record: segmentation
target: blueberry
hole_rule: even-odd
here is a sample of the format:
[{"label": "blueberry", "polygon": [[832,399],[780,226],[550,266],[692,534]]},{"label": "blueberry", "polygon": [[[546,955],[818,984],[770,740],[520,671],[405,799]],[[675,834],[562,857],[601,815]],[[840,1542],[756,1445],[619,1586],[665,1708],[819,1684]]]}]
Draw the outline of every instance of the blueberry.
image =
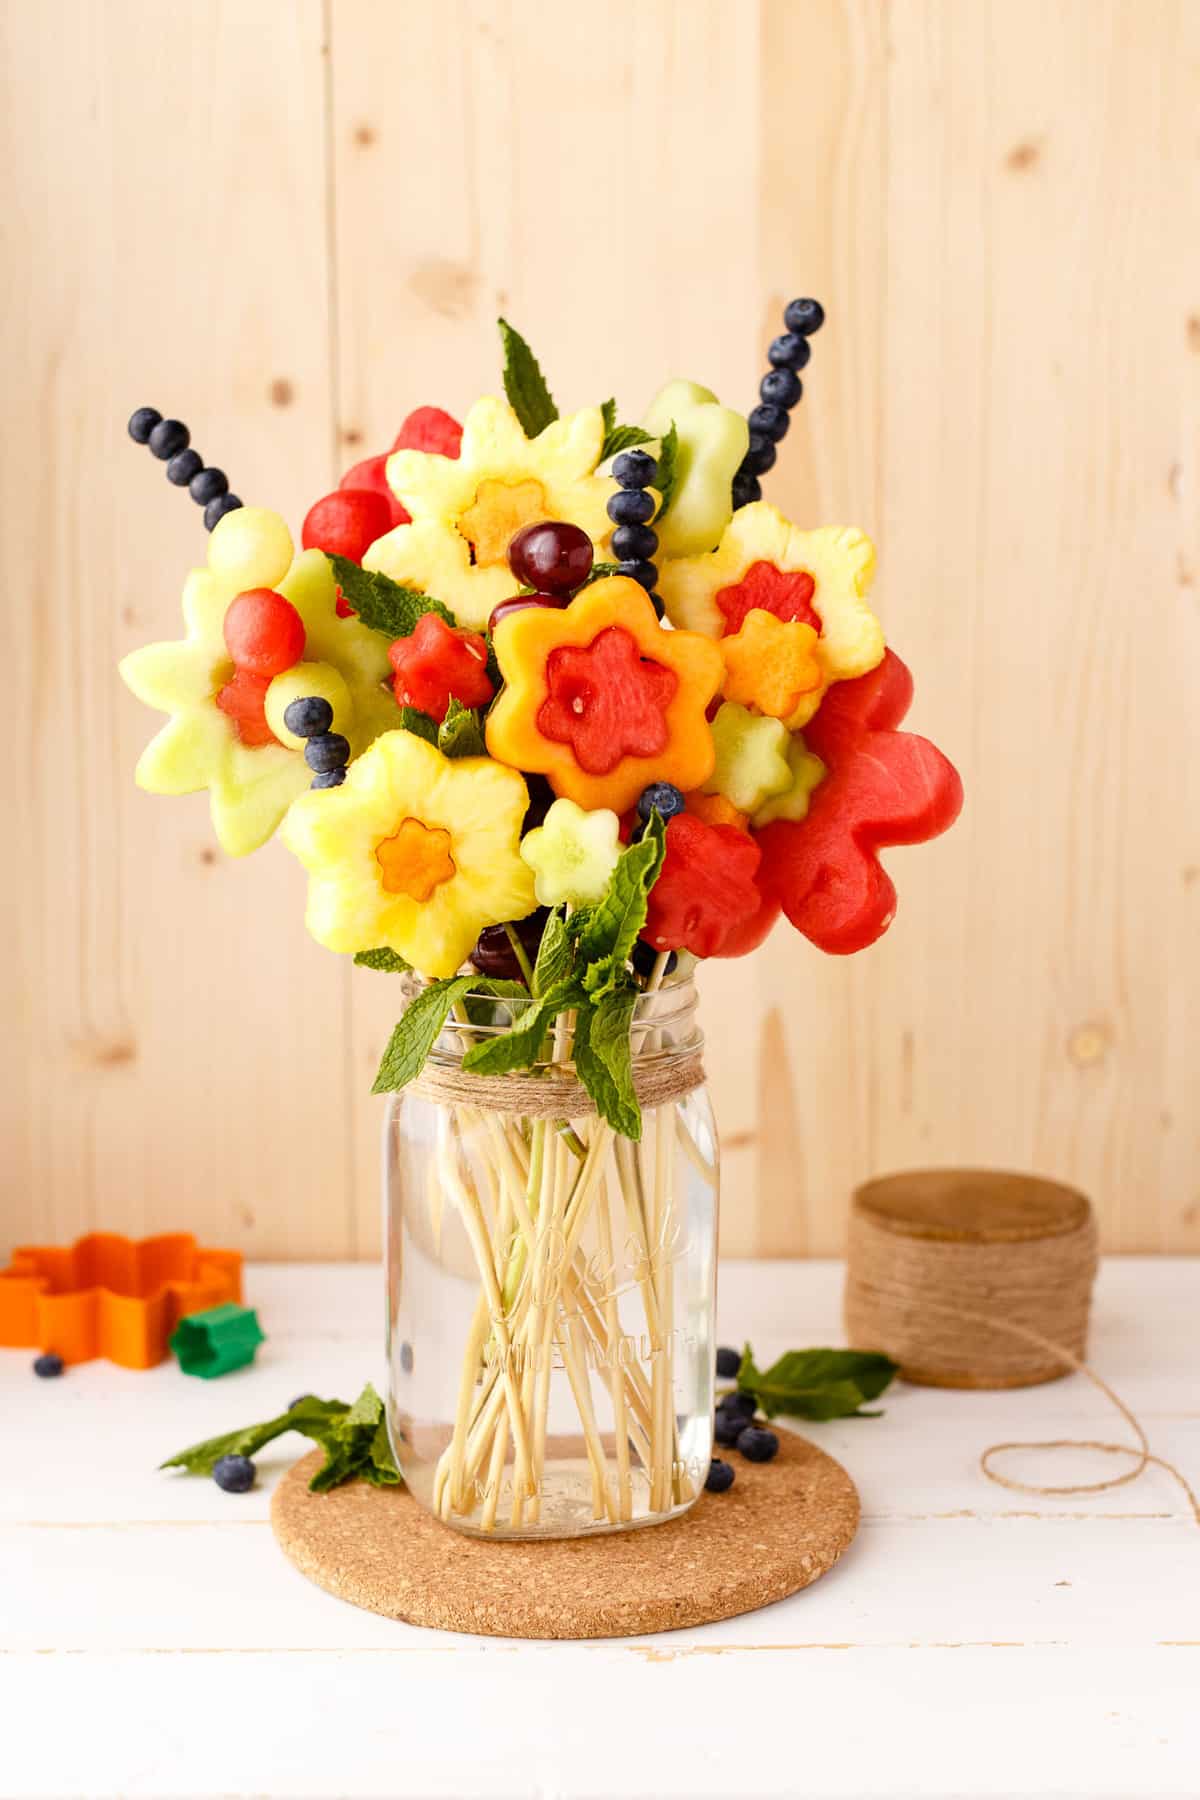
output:
[{"label": "blueberry", "polygon": [[819,302],[810,298],[798,298],[790,301],[785,308],[784,322],[789,332],[808,337],[819,330],[824,322],[825,316],[823,308]]},{"label": "blueberry", "polygon": [[787,333],[774,339],[768,349],[768,360],[773,367],[798,371],[804,368],[810,359],[811,349],[808,339],[793,333]]},{"label": "blueberry", "polygon": [[195,450],[189,448],[179,453],[168,462],[166,472],[168,481],[180,487],[189,486],[192,480],[203,468],[203,459]]},{"label": "blueberry", "polygon": [[332,788],[340,785],[346,780],[346,771],[344,767],[335,767],[335,768],[317,773],[310,785],[312,789],[323,789]]},{"label": "blueberry", "polygon": [[740,467],[744,472],[760,477],[773,467],[777,458],[776,445],[762,433],[755,432],[750,434],[749,448]]},{"label": "blueberry", "polygon": [[305,760],[314,773],[324,774],[336,769],[344,769],[350,758],[350,744],[342,734],[328,730],[308,739],[305,748]]},{"label": "blueberry", "polygon": [[203,517],[206,530],[211,532],[222,517],[230,511],[240,509],[243,504],[239,497],[234,494],[227,492],[206,503]]},{"label": "blueberry", "polygon": [[[659,953],[646,940],[638,939],[631,954],[631,960],[636,973],[647,979],[651,976]],[[677,952],[669,951],[664,968],[664,978],[673,973],[678,963]]]},{"label": "blueberry", "polygon": [[731,485],[732,506],[735,511],[744,506],[759,500],[762,495],[761,484],[756,476],[744,469],[739,469]]},{"label": "blueberry", "polygon": [[714,1438],[717,1443],[726,1447],[732,1447],[738,1444],[739,1439],[748,1429],[747,1423],[743,1415],[718,1409],[714,1418]]},{"label": "blueberry", "polygon": [[704,1487],[712,1493],[723,1493],[731,1488],[736,1478],[736,1473],[732,1465],[720,1459],[712,1459]]},{"label": "blueberry", "polygon": [[618,561],[652,561],[658,549],[658,536],[650,527],[642,524],[619,525],[612,535],[612,550]]},{"label": "blueberry", "polygon": [[150,432],[147,440],[152,454],[160,460],[167,461],[187,449],[190,441],[190,432],[182,421],[171,419],[161,419]]},{"label": "blueberry", "polygon": [[414,1365],[413,1349],[409,1342],[405,1341],[401,1343],[399,1360],[401,1368],[404,1373],[411,1373]]},{"label": "blueberry", "polygon": [[756,406],[748,416],[750,433],[760,433],[774,442],[778,442],[786,435],[790,422],[787,410],[780,405],[764,403]]},{"label": "blueberry", "polygon": [[617,456],[612,466],[612,475],[620,487],[627,489],[639,489],[655,485],[658,473],[657,461],[642,449],[633,449]]},{"label": "blueberry", "polygon": [[61,1356],[53,1352],[47,1352],[39,1355],[34,1361],[32,1365],[34,1373],[41,1378],[51,1378],[59,1376],[64,1372],[64,1363]]},{"label": "blueberry", "polygon": [[136,410],[129,419],[127,428],[130,436],[136,442],[143,445],[148,443],[151,433],[161,420],[161,414],[153,407],[141,407]]},{"label": "blueberry", "polygon": [[255,1467],[251,1459],[243,1455],[231,1454],[219,1458],[213,1467],[213,1479],[222,1490],[232,1493],[244,1493],[254,1486],[256,1474]]},{"label": "blueberry", "polygon": [[[658,582],[658,570],[653,562],[640,559],[621,560],[618,566],[621,575],[636,582],[649,593]],[[656,612],[660,618],[663,614],[656,602]]]},{"label": "blueberry", "polygon": [[796,405],[802,394],[802,384],[798,376],[790,369],[776,368],[768,372],[762,379],[759,387],[760,397],[764,403],[790,409]]},{"label": "blueberry", "polygon": [[637,800],[637,813],[643,821],[648,821],[652,811],[657,809],[664,822],[685,810],[684,796],[679,788],[668,782],[656,782],[647,786]]},{"label": "blueberry", "polygon": [[328,700],[321,696],[314,695],[301,697],[289,703],[284,712],[284,723],[289,731],[302,738],[315,738],[330,731],[333,723],[333,709]]},{"label": "blueberry", "polygon": [[620,489],[610,497],[607,507],[608,517],[619,525],[635,525],[647,523],[653,517],[656,502],[648,492],[637,488]]},{"label": "blueberry", "polygon": [[774,1458],[779,1448],[779,1438],[774,1431],[747,1424],[736,1439],[736,1446],[740,1454],[752,1462],[766,1462]]},{"label": "blueberry", "polygon": [[745,1420],[752,1420],[757,1410],[757,1403],[754,1395],[741,1391],[724,1394],[718,1404],[718,1410],[723,1411],[730,1416],[739,1416]]},{"label": "blueberry", "polygon": [[205,467],[193,476],[189,484],[189,493],[194,502],[204,506],[228,493],[228,480],[223,471],[214,467]]},{"label": "blueberry", "polygon": [[741,1361],[741,1355],[735,1348],[728,1346],[721,1346],[716,1350],[715,1370],[718,1377],[725,1378],[732,1378],[737,1376]]}]

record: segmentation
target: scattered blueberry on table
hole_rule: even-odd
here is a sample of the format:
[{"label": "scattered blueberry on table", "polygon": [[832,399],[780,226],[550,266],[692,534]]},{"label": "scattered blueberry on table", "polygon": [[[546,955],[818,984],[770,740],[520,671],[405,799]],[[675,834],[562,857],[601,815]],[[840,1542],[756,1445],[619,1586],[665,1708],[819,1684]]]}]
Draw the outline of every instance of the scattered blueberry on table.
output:
[{"label": "scattered blueberry on table", "polygon": [[757,1410],[757,1403],[753,1395],[742,1391],[735,1391],[724,1395],[718,1405],[718,1410],[722,1410],[731,1415],[741,1416],[745,1420],[752,1419]]},{"label": "scattered blueberry on table", "polygon": [[747,1421],[743,1415],[731,1413],[719,1408],[715,1415],[713,1433],[716,1443],[726,1447],[734,1447],[747,1428]]},{"label": "scattered blueberry on table", "polygon": [[251,1459],[243,1455],[231,1454],[219,1458],[213,1468],[213,1479],[222,1490],[231,1493],[244,1493],[253,1487],[256,1475],[255,1467]]},{"label": "scattered blueberry on table", "polygon": [[731,1464],[720,1459],[712,1459],[705,1483],[706,1490],[715,1493],[726,1492],[733,1486],[737,1474]]},{"label": "scattered blueberry on table", "polygon": [[777,1434],[770,1430],[752,1425],[745,1425],[735,1441],[738,1452],[751,1462],[767,1462],[774,1458],[779,1448],[779,1439]]},{"label": "scattered blueberry on table", "polygon": [[51,1378],[60,1376],[64,1371],[65,1366],[62,1357],[53,1352],[48,1352],[39,1355],[32,1364],[34,1374],[42,1378]]},{"label": "scattered blueberry on table", "polygon": [[717,1348],[716,1355],[716,1373],[719,1378],[732,1378],[737,1376],[741,1362],[740,1353],[734,1348],[727,1346]]}]

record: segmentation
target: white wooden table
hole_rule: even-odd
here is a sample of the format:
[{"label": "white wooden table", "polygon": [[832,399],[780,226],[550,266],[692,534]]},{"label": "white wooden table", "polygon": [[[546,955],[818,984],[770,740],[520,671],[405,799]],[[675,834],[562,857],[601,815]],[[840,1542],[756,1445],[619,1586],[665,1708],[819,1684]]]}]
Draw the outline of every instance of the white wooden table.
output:
[{"label": "white wooden table", "polygon": [[[306,1443],[287,1438],[259,1458],[260,1486],[248,1496],[226,1496],[209,1480],[157,1474],[155,1463],[187,1442],[273,1414],[307,1388],[348,1397],[382,1372],[380,1271],[361,1266],[252,1267],[247,1286],[269,1336],[253,1369],[206,1384],[169,1365],[141,1374],[94,1362],[50,1383],[34,1379],[26,1352],[0,1351],[0,1410],[5,1454],[0,1517],[0,1794],[15,1795],[522,1796],[807,1796],[1124,1796],[1145,1800],[1200,1794],[1200,1535],[1172,1481],[1153,1467],[1136,1484],[1080,1501],[1029,1500],[991,1485],[976,1470],[979,1450],[999,1438],[1120,1436],[1121,1424],[1081,1378],[1009,1395],[895,1388],[884,1418],[805,1428],[851,1470],[864,1501],[862,1533],[841,1566],[793,1601],[720,1625],[626,1642],[532,1644],[421,1632],[350,1608],[308,1584],[277,1552],[267,1521],[269,1487]],[[1107,1262],[1099,1286],[1092,1358],[1143,1419],[1156,1450],[1200,1478],[1200,1261],[1128,1259]],[[839,1264],[726,1264],[721,1279],[721,1338],[770,1356],[786,1347],[839,1341]],[[1049,1479],[1093,1479],[1113,1468],[1067,1456]]]}]

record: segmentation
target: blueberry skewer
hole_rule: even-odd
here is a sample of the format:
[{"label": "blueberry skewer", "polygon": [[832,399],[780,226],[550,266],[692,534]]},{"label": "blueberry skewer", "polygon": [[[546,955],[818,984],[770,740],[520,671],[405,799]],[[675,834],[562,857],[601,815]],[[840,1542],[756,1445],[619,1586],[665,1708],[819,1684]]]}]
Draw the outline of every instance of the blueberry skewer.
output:
[{"label": "blueberry skewer", "polygon": [[230,493],[227,477],[221,469],[207,466],[197,451],[190,446],[190,431],[182,421],[164,418],[154,407],[140,407],[132,414],[128,422],[129,435],[135,442],[147,446],[155,457],[165,462],[167,479],[174,485],[187,488],[193,501],[204,508],[204,526],[209,532],[226,513],[240,508],[243,503],[236,494]]},{"label": "blueberry skewer", "polygon": [[819,302],[808,297],[790,300],[784,312],[785,333],[775,338],[768,349],[770,368],[759,385],[760,403],[747,415],[750,432],[749,447],[731,485],[734,510],[761,498],[760,478],[776,463],[777,447],[790,426],[789,412],[799,401],[803,392],[798,372],[806,366],[811,354],[810,338],[824,323],[825,313]]},{"label": "blueberry skewer", "polygon": [[289,731],[306,740],[304,754],[307,765],[314,773],[312,788],[323,789],[341,785],[346,777],[346,767],[350,759],[350,744],[343,735],[332,730],[333,710],[328,700],[318,695],[299,697],[288,705],[284,713],[284,723]]},{"label": "blueberry skewer", "polygon": [[642,449],[632,449],[617,456],[612,465],[612,474],[619,488],[609,499],[607,511],[616,528],[612,535],[612,550],[618,561],[620,574],[637,582],[649,594],[661,617],[661,604],[653,592],[658,580],[658,571],[654,561],[658,548],[658,536],[649,523],[655,512],[655,500],[648,491],[658,479],[657,460]]}]

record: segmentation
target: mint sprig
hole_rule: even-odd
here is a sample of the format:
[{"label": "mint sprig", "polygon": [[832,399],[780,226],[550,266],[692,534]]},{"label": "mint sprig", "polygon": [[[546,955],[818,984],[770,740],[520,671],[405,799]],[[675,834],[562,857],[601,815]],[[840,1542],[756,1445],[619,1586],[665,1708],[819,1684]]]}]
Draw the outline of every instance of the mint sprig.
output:
[{"label": "mint sprig", "polygon": [[448,758],[485,755],[485,744],[478,713],[464,705],[455,698],[451,698],[446,714],[436,734],[437,747]]},{"label": "mint sprig", "polygon": [[411,635],[421,617],[428,612],[434,612],[452,627],[455,622],[452,612],[441,602],[418,590],[403,586],[379,571],[365,570],[349,559],[338,555],[327,554],[337,582],[348,604],[353,607],[361,623],[386,635],[390,641]]},{"label": "mint sprig", "polygon": [[665,828],[659,813],[653,811],[641,838],[621,853],[604,898],[582,917],[577,929],[578,952],[585,965],[581,976],[585,991],[597,1002],[614,989],[623,971],[646,920],[648,896],[665,858]]},{"label": "mint sprig", "polygon": [[769,1418],[781,1413],[816,1421],[848,1417],[871,1417],[880,1415],[862,1410],[865,1402],[876,1399],[889,1386],[899,1366],[883,1353],[823,1348],[786,1352],[764,1372],[757,1369],[751,1348],[746,1344],[737,1378],[738,1389],[754,1396],[760,1410]]},{"label": "mint sprig", "polygon": [[379,972],[400,973],[411,972],[412,965],[388,947],[384,946],[356,953],[353,959],[355,965],[365,967]]},{"label": "mint sprig", "polygon": [[410,706],[400,707],[399,728],[421,737],[427,742],[436,747],[439,741],[439,728],[436,721],[430,715]]},{"label": "mint sprig", "polygon": [[395,1027],[381,1060],[372,1091],[377,1094],[400,1091],[419,1075],[434,1044],[441,1033],[452,1010],[472,988],[484,985],[478,975],[473,973],[432,982],[414,998]]},{"label": "mint sprig", "polygon": [[661,494],[661,502],[653,523],[657,524],[666,514],[674,497],[678,476],[678,433],[673,420],[661,441],[657,457],[657,478],[655,485]]},{"label": "mint sprig", "polygon": [[601,408],[605,433],[598,463],[603,463],[623,451],[651,441],[653,435],[637,425],[616,423],[616,401],[610,398]]},{"label": "mint sprig", "polygon": [[391,1453],[382,1401],[372,1384],[368,1382],[353,1405],[337,1400],[322,1400],[312,1395],[300,1399],[285,1413],[263,1423],[248,1426],[195,1444],[162,1462],[161,1468],[181,1467],[194,1474],[211,1475],[216,1463],[226,1455],[253,1456],[270,1442],[291,1430],[310,1438],[325,1451],[325,1462],[309,1482],[310,1491],[321,1492],[357,1477],[376,1485],[397,1485],[402,1480]]},{"label": "mint sprig", "polygon": [[630,1029],[634,1008],[641,989],[631,986],[606,993],[599,1001],[579,1009],[574,1044],[575,1067],[580,1080],[596,1106],[598,1114],[617,1132],[636,1142],[641,1137],[642,1119],[634,1088]]},{"label": "mint sprig", "polygon": [[526,340],[504,319],[497,320],[504,354],[503,381],[506,394],[527,438],[535,438],[560,416],[536,358]]}]

